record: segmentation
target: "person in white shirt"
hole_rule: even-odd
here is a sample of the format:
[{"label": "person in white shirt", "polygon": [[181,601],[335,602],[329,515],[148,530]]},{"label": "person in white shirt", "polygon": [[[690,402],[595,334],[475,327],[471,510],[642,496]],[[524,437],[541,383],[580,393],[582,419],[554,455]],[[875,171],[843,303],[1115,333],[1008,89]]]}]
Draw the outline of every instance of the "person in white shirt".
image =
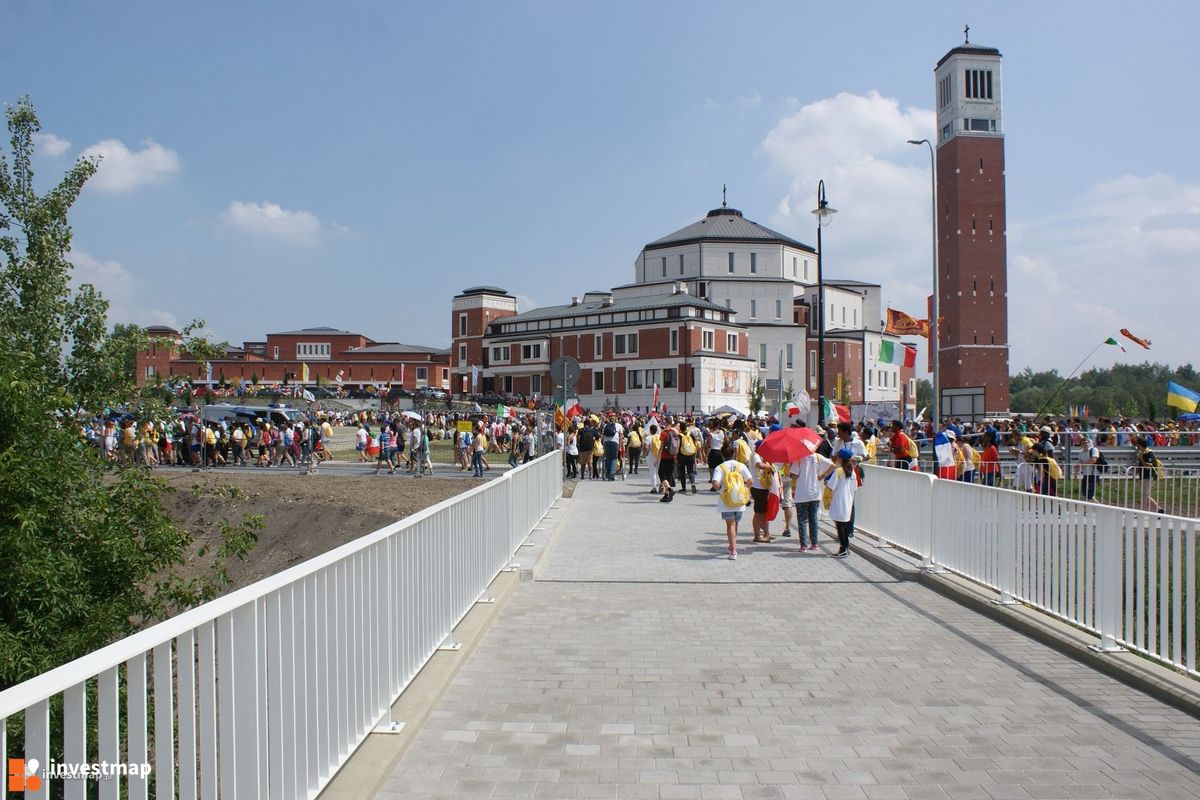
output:
[{"label": "person in white shirt", "polygon": [[718,465],[714,471],[711,487],[714,492],[718,492],[717,508],[725,525],[728,546],[727,558],[735,561],[737,557],[737,528],[749,496],[747,488],[754,479],[750,469],[740,462],[732,459]]},{"label": "person in white shirt", "polygon": [[836,452],[833,464],[822,473],[821,478],[831,490],[832,496],[829,513],[837,528],[839,540],[839,550],[833,557],[846,557],[849,553],[849,541],[852,531],[853,504],[857,483],[853,453],[849,448],[843,448]]},{"label": "person in white shirt", "polygon": [[722,453],[726,437],[726,433],[721,426],[720,420],[715,418],[710,421],[707,433],[707,444],[708,448],[707,461],[710,472],[710,483],[714,478],[716,468],[725,460]]},{"label": "person in white shirt", "polygon": [[800,551],[818,551],[818,517],[822,490],[822,486],[819,475],[832,465],[832,461],[817,453],[810,456],[791,463],[788,467],[788,473],[793,482],[793,495],[796,511]]}]

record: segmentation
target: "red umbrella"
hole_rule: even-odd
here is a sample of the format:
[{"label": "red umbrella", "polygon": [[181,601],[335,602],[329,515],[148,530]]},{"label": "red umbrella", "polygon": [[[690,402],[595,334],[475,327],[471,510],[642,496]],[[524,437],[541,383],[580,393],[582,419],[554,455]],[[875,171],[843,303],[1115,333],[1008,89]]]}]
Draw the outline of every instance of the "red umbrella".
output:
[{"label": "red umbrella", "polygon": [[820,446],[822,439],[819,433],[811,428],[790,427],[769,433],[757,449],[758,455],[765,461],[772,463],[790,463],[812,455]]}]

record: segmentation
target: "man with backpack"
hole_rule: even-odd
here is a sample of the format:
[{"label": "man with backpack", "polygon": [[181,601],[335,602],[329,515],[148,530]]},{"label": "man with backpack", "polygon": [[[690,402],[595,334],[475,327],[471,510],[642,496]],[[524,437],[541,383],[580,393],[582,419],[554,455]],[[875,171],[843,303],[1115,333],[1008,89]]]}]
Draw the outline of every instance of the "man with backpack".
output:
[{"label": "man with backpack", "polygon": [[697,454],[701,451],[703,439],[698,428],[695,428],[694,423],[691,419],[687,419],[680,432],[680,448],[676,460],[678,477],[682,491],[686,492],[689,479],[691,486],[691,494],[697,494],[695,479],[695,463]]},{"label": "man with backpack", "polygon": [[666,424],[660,436],[661,448],[659,455],[658,475],[663,495],[659,502],[669,502],[673,500],[676,468],[676,460],[680,450],[682,438],[674,419],[669,419]]},{"label": "man with backpack", "polygon": [[1097,477],[1101,455],[1099,450],[1088,435],[1082,435],[1081,440],[1080,475],[1080,485],[1084,500],[1090,502],[1094,501],[1096,491]]},{"label": "man with backpack", "polygon": [[734,459],[729,459],[720,464],[714,471],[710,487],[718,493],[717,500],[717,508],[725,525],[728,546],[727,555],[728,560],[737,560],[737,530],[743,511],[750,499],[749,484],[754,480],[748,466]]},{"label": "man with backpack", "polygon": [[604,455],[604,479],[608,481],[615,481],[615,465],[618,457],[620,439],[623,434],[622,426],[617,421],[615,413],[610,412],[601,430],[601,439]]},{"label": "man with backpack", "polygon": [[577,437],[577,443],[579,454],[580,480],[587,479],[592,471],[593,451],[595,440],[594,432],[590,424],[583,426],[579,431]]}]

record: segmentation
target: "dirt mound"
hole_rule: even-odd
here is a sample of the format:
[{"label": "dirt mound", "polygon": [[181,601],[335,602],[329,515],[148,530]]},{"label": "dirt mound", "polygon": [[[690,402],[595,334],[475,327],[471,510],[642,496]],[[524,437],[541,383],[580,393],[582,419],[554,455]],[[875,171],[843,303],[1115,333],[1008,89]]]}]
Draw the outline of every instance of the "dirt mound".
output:
[{"label": "dirt mound", "polygon": [[165,506],[170,516],[195,536],[197,545],[220,543],[219,521],[225,519],[235,523],[248,514],[263,516],[264,528],[259,532],[259,542],[245,561],[232,561],[227,565],[232,584],[226,591],[240,588],[355,539],[484,482],[470,479],[413,479],[287,474],[252,474],[234,473],[175,475],[168,479],[175,491],[166,497]]}]

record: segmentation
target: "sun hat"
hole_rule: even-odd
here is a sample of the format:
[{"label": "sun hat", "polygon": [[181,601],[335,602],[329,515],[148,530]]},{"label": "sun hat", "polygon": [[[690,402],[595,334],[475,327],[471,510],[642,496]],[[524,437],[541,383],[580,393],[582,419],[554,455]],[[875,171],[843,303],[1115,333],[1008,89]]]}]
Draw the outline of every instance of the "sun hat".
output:
[{"label": "sun hat", "polygon": [[838,458],[844,461],[849,460],[853,458],[853,452],[848,448],[841,448],[836,454]]}]

